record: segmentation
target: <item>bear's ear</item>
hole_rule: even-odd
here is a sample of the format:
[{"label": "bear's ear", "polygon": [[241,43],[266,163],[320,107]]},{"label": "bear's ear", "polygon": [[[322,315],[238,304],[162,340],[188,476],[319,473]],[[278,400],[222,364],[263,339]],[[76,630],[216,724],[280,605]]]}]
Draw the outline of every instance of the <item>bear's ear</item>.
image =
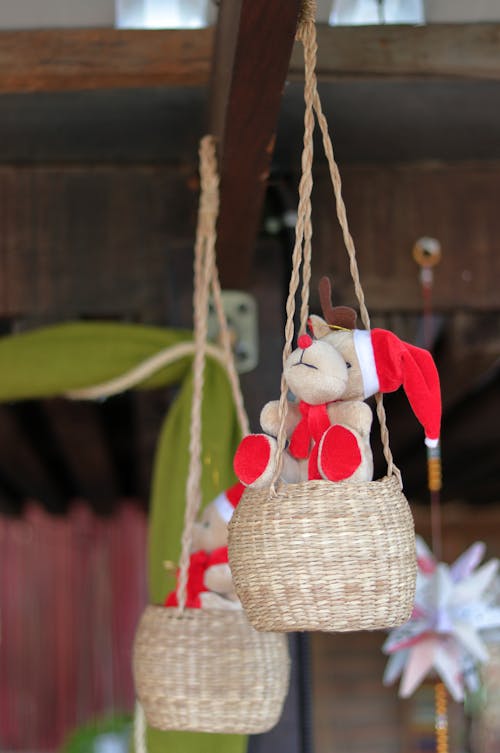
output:
[{"label": "bear's ear", "polygon": [[330,278],[324,275],[319,282],[319,293],[321,306],[323,315],[326,322],[334,328],[347,329],[352,330],[356,328],[356,323],[357,315],[355,310],[346,306],[339,306],[333,307],[332,302],[332,294]]},{"label": "bear's ear", "polygon": [[308,325],[316,339],[320,339],[331,333],[331,331],[329,326],[326,321],[319,316],[315,315],[310,315],[308,322]]}]

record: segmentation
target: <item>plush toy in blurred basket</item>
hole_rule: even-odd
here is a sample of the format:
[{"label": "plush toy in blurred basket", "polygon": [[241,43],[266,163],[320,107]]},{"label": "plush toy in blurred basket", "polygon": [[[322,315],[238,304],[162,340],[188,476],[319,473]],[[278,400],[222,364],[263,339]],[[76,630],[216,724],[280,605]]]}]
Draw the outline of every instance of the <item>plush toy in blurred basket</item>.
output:
[{"label": "plush toy in blurred basket", "polygon": [[[234,589],[228,560],[227,537],[228,539],[227,526],[244,490],[242,483],[237,483],[220,494],[205,507],[199,520],[193,525],[192,548],[188,572],[186,608],[221,609],[242,609]],[[165,606],[169,607],[178,606],[177,589],[167,595]]]}]

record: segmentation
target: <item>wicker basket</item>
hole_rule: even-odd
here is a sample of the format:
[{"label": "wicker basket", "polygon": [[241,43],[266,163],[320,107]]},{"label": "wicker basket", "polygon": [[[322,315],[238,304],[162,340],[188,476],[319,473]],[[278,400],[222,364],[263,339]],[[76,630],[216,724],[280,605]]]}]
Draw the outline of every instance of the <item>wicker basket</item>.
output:
[{"label": "wicker basket", "polygon": [[414,602],[416,575],[416,559],[413,517],[395,475],[376,481],[361,483],[314,481],[280,486],[274,499],[266,490],[247,490],[229,525],[229,558],[236,590],[251,624],[258,630],[279,631],[313,630],[328,631],[348,631],[390,628],[402,624],[409,618]]},{"label": "wicker basket", "polygon": [[137,694],[150,725],[159,729],[221,733],[251,734],[265,732],[275,725],[279,719],[287,692],[290,672],[287,642],[284,635],[259,633],[252,628],[242,611],[229,612],[213,610],[187,609],[179,616],[176,609],[157,606],[148,606],[142,616],[134,643],[133,668]]}]

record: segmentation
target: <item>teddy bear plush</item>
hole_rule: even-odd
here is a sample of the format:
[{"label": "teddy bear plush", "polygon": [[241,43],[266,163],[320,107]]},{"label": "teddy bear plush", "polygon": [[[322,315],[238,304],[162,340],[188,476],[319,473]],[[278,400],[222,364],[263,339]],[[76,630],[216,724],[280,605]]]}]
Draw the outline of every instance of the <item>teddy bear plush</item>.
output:
[{"label": "teddy bear plush", "polygon": [[[426,431],[426,443],[430,448],[438,445],[441,410],[439,379],[433,359],[428,352],[400,340],[391,332],[378,329],[369,331],[356,329],[356,313],[347,307],[332,307],[330,281],[323,277],[320,284],[320,296],[324,317],[311,316],[308,323],[311,334],[302,334],[284,366],[284,379],[297,400],[289,403],[285,427],[288,445],[283,457],[281,480],[290,483],[316,479],[361,482],[372,480],[373,462],[369,439],[373,413],[364,400],[378,392],[391,392],[403,386],[415,413]],[[264,433],[246,436],[240,444],[234,458],[234,468],[237,476],[246,487],[261,488],[268,486],[275,474],[279,421],[278,400],[265,405],[261,413],[260,422]]]},{"label": "teddy bear plush", "polygon": [[[240,609],[241,606],[234,589],[228,561],[227,538],[227,525],[245,489],[241,483],[237,483],[220,494],[204,508],[199,520],[195,522],[193,529],[192,545],[186,590],[186,607],[191,608],[222,609]],[[175,590],[166,597],[165,606],[178,606],[177,595]]]},{"label": "teddy bear plush", "polygon": [[[285,381],[297,400],[288,403],[286,426],[288,446],[284,454],[281,480],[291,483],[314,479],[366,481],[372,479],[373,463],[369,439],[372,422],[372,411],[364,401],[361,373],[352,344],[352,332],[356,318],[355,311],[346,307],[332,309],[331,326],[339,327],[335,345],[329,339],[331,331],[329,324],[318,316],[310,318],[309,322],[313,337],[305,333],[298,338],[298,346],[289,356],[284,367]],[[264,434],[249,435],[240,443],[234,459],[234,468],[237,476],[244,485],[256,488],[268,486],[274,474],[277,445],[276,438],[279,426],[279,401],[271,401],[261,411],[260,421]]]}]

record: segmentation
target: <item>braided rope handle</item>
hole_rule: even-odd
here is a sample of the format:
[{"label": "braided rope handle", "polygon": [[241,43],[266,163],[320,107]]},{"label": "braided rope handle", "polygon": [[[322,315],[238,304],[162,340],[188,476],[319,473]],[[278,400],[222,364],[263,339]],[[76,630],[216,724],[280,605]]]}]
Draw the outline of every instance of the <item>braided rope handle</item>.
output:
[{"label": "braided rope handle", "polygon": [[147,727],[144,709],[137,699],[135,706],[134,715],[134,728],[133,732],[134,742],[134,749],[135,753],[147,753]]},{"label": "braided rope handle", "polygon": [[[177,590],[178,607],[177,614],[182,614],[185,608],[188,572],[193,528],[201,503],[201,477],[202,473],[201,456],[201,418],[205,360],[208,353],[214,349],[207,343],[207,318],[210,289],[211,288],[220,329],[223,354],[222,362],[228,376],[242,434],[249,434],[249,425],[243,404],[243,400],[231,345],[229,329],[223,307],[220,286],[215,259],[216,226],[219,204],[219,183],[214,138],[206,135],[201,141],[199,150],[201,187],[196,236],[194,260],[194,287],[193,300],[194,322],[193,397],[191,409],[190,440],[189,448],[190,458],[186,490],[186,504]],[[134,718],[134,741],[136,753],[147,753],[146,733],[147,729],[144,709],[137,700]]]},{"label": "braided rope handle", "polygon": [[206,135],[201,141],[199,150],[201,190],[195,247],[193,307],[194,311],[195,352],[193,362],[193,395],[191,411],[188,476],[186,486],[186,503],[177,589],[178,613],[182,613],[185,608],[188,573],[193,527],[202,502],[201,487],[202,466],[201,457],[202,448],[201,421],[205,361],[207,352],[207,318],[210,289],[211,289],[219,323],[227,371],[241,429],[244,435],[248,433],[248,420],[243,405],[243,400],[236,370],[227,322],[223,308],[219,281],[215,260],[216,227],[219,205],[219,183],[214,138]]},{"label": "braided rope handle", "polygon": [[[313,150],[313,136],[316,116],[321,131],[324,150],[327,158],[336,204],[336,211],[349,259],[349,266],[360,310],[361,319],[366,329],[370,330],[370,320],[360,279],[354,242],[349,229],[346,210],[342,195],[342,185],[339,170],[335,160],[327,122],[322,110],[317,84],[316,70],[317,54],[317,44],[315,20],[316,12],[316,0],[304,0],[296,38],[303,43],[305,76],[304,97],[305,104],[304,123],[304,140],[301,164],[302,172],[299,187],[299,199],[295,241],[292,258],[292,270],[286,307],[285,343],[283,350],[283,367],[291,352],[294,333],[295,296],[300,282],[300,269],[302,264],[302,283],[299,333],[304,332],[307,324],[311,273],[311,243],[312,233],[311,206]],[[287,386],[282,374],[279,407],[280,424],[277,439],[277,452],[276,467],[271,486],[271,494],[276,494],[276,485],[281,473],[286,442]],[[401,473],[394,463],[389,443],[389,436],[382,396],[379,392],[376,396],[376,409],[384,454],[387,464],[387,475],[396,475],[401,486]]]}]

